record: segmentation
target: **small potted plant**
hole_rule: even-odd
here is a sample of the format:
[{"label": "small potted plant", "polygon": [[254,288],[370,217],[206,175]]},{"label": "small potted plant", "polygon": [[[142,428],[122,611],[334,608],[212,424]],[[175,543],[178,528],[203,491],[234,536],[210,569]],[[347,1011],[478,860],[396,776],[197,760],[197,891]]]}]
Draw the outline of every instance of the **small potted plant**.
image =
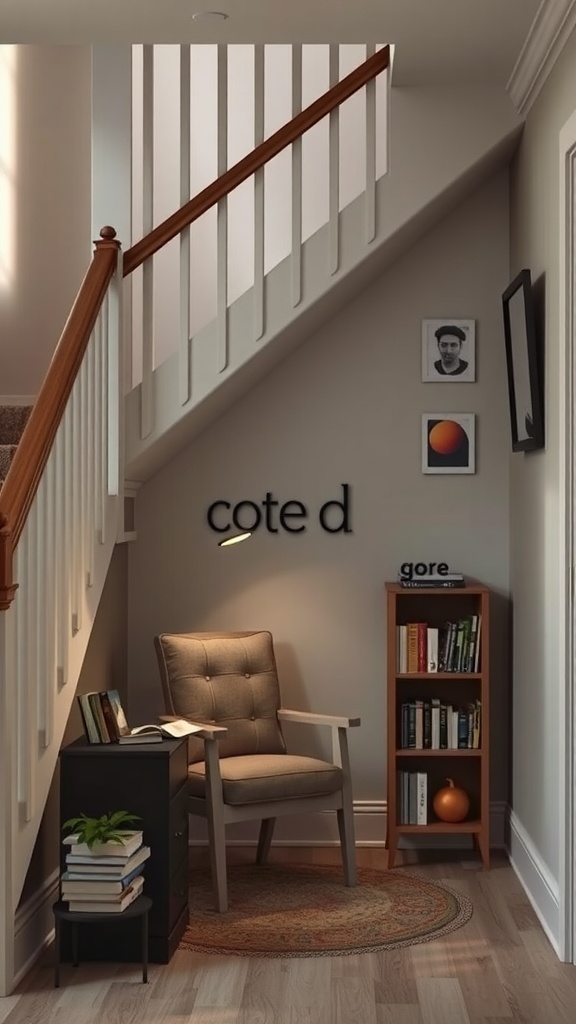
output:
[{"label": "small potted plant", "polygon": [[83,813],[79,816],[71,818],[63,823],[62,830],[68,830],[74,834],[74,839],[70,835],[65,842],[72,841],[76,844],[85,844],[89,851],[93,851],[95,847],[100,847],[104,844],[125,845],[136,835],[141,835],[138,831],[121,827],[140,820],[139,816],[124,810],[120,810],[96,817],[91,817]]}]

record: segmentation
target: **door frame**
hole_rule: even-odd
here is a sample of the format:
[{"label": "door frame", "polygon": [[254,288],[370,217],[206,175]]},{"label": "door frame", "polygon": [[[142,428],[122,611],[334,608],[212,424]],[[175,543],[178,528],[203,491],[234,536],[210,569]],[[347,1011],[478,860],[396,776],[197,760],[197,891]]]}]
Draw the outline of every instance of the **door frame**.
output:
[{"label": "door frame", "polygon": [[562,591],[561,604],[564,614],[559,617],[562,628],[561,649],[563,653],[562,690],[560,706],[564,705],[564,722],[560,734],[561,799],[560,804],[560,902],[559,911],[561,960],[576,963],[576,709],[576,612],[575,589],[576,517],[576,206],[576,111],[561,128],[559,161],[560,179],[559,240],[560,262],[559,285],[559,335],[560,353],[559,368],[564,377],[560,382],[561,492],[563,499],[561,503],[562,526],[561,543],[563,560],[560,569]]}]

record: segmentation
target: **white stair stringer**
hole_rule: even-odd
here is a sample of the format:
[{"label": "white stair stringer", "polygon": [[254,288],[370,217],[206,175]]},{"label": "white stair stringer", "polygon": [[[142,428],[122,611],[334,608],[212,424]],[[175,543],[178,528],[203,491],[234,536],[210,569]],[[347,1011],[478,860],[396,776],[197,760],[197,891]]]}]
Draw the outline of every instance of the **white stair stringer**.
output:
[{"label": "white stair stringer", "polygon": [[221,373],[218,368],[217,322],[212,322],[192,339],[192,398],[182,406],[179,401],[179,359],[176,353],[154,370],[151,432],[143,439],[140,435],[140,385],[126,395],[126,473],[133,480],[145,481],[151,476],[300,343],[394,261],[485,178],[509,160],[517,144],[522,124],[508,97],[500,90],[403,87],[390,90],[390,172],[377,182],[376,238],[366,245],[365,206],[363,194],[340,213],[340,258],[337,273],[329,274],[328,224],[303,243],[301,303],[291,307],[291,263],[289,256],[267,274],[265,282],[265,330],[260,340],[254,341],[252,288],[239,297],[229,308],[229,365]]}]

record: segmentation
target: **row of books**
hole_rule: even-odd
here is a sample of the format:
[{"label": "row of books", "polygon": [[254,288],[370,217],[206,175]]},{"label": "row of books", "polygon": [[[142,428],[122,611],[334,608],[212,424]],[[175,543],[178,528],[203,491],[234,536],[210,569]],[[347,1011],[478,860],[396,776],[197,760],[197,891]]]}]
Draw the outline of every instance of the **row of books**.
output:
[{"label": "row of books", "polygon": [[144,883],[143,866],[150,856],[150,848],[143,844],[143,832],[130,830],[125,833],[125,844],[111,843],[96,844],[90,849],[86,844],[77,842],[78,836],[70,835],[62,842],[69,848],[65,859],[67,868],[61,877],[61,898],[68,902],[68,908],[71,912],[86,913],[121,913],[143,892]]},{"label": "row of books", "polygon": [[478,673],[480,662],[481,615],[475,614],[463,618],[455,622],[447,622],[441,627],[431,626],[424,622],[410,622],[397,625],[397,673],[430,673],[439,672]]},{"label": "row of books", "polygon": [[76,695],[79,706],[85,732],[90,743],[96,744],[117,742],[131,732],[127,722],[118,691],[114,689],[103,691]]},{"label": "row of books", "polygon": [[399,771],[397,776],[398,790],[397,800],[398,804],[397,812],[399,825],[426,825],[428,821],[428,785],[426,772],[417,772]]},{"label": "row of books", "polygon": [[178,738],[200,731],[201,726],[192,724],[184,719],[178,719],[164,724],[149,724],[130,729],[116,688],[102,691],[94,691],[77,696],[86,737],[91,744],[103,744],[115,743],[126,744],[160,742],[164,736],[168,738]]},{"label": "row of books", "polygon": [[433,698],[429,700],[415,700],[403,702],[400,709],[400,748],[405,749],[479,749],[481,741],[481,699],[458,706],[445,703],[439,698]]}]

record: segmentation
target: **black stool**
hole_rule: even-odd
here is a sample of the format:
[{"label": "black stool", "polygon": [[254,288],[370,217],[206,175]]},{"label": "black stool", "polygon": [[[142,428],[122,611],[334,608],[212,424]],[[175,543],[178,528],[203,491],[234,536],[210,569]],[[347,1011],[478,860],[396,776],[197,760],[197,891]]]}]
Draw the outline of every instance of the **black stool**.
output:
[{"label": "black stool", "polygon": [[147,984],[148,976],[148,914],[153,902],[149,897],[141,895],[121,913],[88,913],[69,911],[68,906],[68,901],[60,900],[53,905],[53,911],[55,919],[55,952],[54,987],[59,987],[60,981],[60,960],[61,920],[69,921],[72,925],[72,940],[73,966],[78,966],[78,924],[90,924],[114,921],[120,923],[129,918],[142,917],[142,982]]}]

